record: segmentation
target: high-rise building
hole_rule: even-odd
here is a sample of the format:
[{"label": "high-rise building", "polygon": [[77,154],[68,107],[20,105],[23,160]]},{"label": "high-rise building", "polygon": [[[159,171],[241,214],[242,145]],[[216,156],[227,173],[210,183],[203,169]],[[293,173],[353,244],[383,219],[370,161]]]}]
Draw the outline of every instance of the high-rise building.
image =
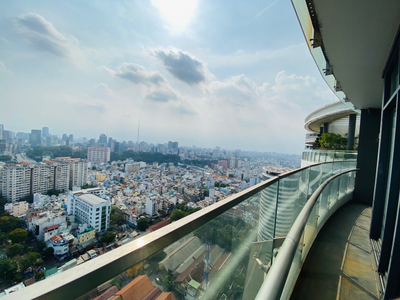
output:
[{"label": "high-rise building", "polygon": [[32,147],[41,146],[41,130],[37,130],[33,129],[31,131],[29,142],[31,146]]},{"label": "high-rise building", "polygon": [[0,192],[9,202],[14,202],[22,198],[30,195],[31,187],[30,189],[31,177],[31,169],[29,164],[20,164],[16,165],[10,165],[3,167],[0,171],[2,179],[0,186]]},{"label": "high-rise building", "polygon": [[103,134],[101,134],[99,138],[98,145],[98,146],[102,147],[106,147],[107,145],[107,135]]},{"label": "high-rise building", "polygon": [[170,141],[168,143],[168,152],[171,153],[177,154],[178,152],[178,142],[174,142]]},{"label": "high-rise building", "polygon": [[80,187],[85,184],[86,184],[87,180],[88,172],[88,162],[79,158],[62,157],[58,157],[54,160],[58,162],[63,162],[69,165],[70,174],[69,175],[69,189],[72,190],[74,186],[75,187]]},{"label": "high-rise building", "polygon": [[4,129],[4,125],[2,124],[0,124],[0,141],[2,138]]},{"label": "high-rise building", "polygon": [[46,136],[45,140],[46,144],[47,148],[48,147],[52,146],[52,137],[50,136]]},{"label": "high-rise building", "polygon": [[42,127],[42,137],[45,138],[49,136],[50,135],[49,131],[49,127]]},{"label": "high-rise building", "polygon": [[42,163],[32,164],[26,163],[5,165],[0,171],[1,178],[0,188],[0,192],[8,201],[12,202],[17,201],[25,196],[32,195],[35,193],[46,193],[49,189],[54,189],[67,191],[69,187],[70,165],[62,162],[46,161]]},{"label": "high-rise building", "polygon": [[108,163],[106,162],[110,161],[110,148],[106,147],[94,146],[92,146],[88,148],[88,153],[87,157],[89,162],[96,163],[96,164],[101,163]]},{"label": "high-rise building", "polygon": [[70,134],[69,137],[69,142],[72,143],[74,142],[74,138],[73,134]]},{"label": "high-rise building", "polygon": [[83,224],[87,224],[99,232],[103,232],[108,230],[110,217],[111,207],[110,200],[106,200],[99,197],[93,194],[87,193],[83,191],[79,191],[75,192],[70,192],[68,196],[68,201],[69,211],[75,216],[77,221]]}]

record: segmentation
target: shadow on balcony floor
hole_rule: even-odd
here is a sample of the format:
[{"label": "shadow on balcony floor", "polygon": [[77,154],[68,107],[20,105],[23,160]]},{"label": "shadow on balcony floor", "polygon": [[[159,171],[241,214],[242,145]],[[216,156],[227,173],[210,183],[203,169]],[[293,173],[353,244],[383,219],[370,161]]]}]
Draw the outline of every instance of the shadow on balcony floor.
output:
[{"label": "shadow on balcony floor", "polygon": [[336,212],[327,222],[320,232],[313,245],[304,264],[292,295],[291,299],[324,299],[328,300],[357,299],[379,299],[379,294],[376,274],[374,270],[373,255],[369,238],[369,229],[371,217],[371,208],[362,204],[356,203],[348,203]]}]

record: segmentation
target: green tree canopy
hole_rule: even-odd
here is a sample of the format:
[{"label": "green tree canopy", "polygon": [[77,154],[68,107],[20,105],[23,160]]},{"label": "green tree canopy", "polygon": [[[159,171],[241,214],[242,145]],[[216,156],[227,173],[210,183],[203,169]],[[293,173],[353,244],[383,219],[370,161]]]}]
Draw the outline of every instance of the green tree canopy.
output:
[{"label": "green tree canopy", "polygon": [[11,161],[11,159],[12,157],[8,155],[0,155],[0,161],[5,162]]},{"label": "green tree canopy", "polygon": [[47,258],[52,257],[54,253],[54,249],[51,247],[47,247],[49,248],[44,249],[42,253],[42,257]]},{"label": "green tree canopy", "polygon": [[141,231],[145,231],[149,226],[149,222],[148,222],[147,218],[140,218],[137,222],[137,229]]},{"label": "green tree canopy", "polygon": [[18,243],[16,243],[8,247],[7,252],[7,256],[12,257],[13,257],[19,254],[22,254],[24,250],[24,246]]},{"label": "green tree canopy", "polygon": [[168,291],[172,291],[174,287],[174,283],[172,275],[169,274],[165,276],[163,280],[163,284],[164,286],[167,290]]},{"label": "green tree canopy", "polygon": [[34,278],[35,276],[35,280],[38,281],[44,278],[45,275],[43,271],[41,271],[36,273],[35,272]]},{"label": "green tree canopy", "polygon": [[0,278],[5,279],[10,281],[14,278],[18,271],[18,267],[16,262],[14,260],[8,259],[0,259]]},{"label": "green tree canopy", "polygon": [[44,242],[38,241],[40,242],[37,242],[36,246],[39,251],[41,252],[46,248],[46,244]]},{"label": "green tree canopy", "polygon": [[38,258],[40,258],[40,254],[35,252],[29,252],[23,256],[23,260],[21,261],[20,266],[21,271],[25,271],[27,268],[32,267],[36,267],[40,265],[43,261]]},{"label": "green tree canopy", "polygon": [[10,232],[17,228],[21,228],[24,226],[24,222],[18,218],[17,218],[10,216],[2,216],[4,217],[0,217],[0,231],[5,232]]},{"label": "green tree canopy", "polygon": [[101,238],[101,242],[105,244],[109,244],[114,241],[115,237],[115,233],[110,231],[106,232]]},{"label": "green tree canopy", "polygon": [[170,214],[170,218],[172,221],[176,221],[188,215],[189,213],[185,211],[183,211],[180,209],[176,209]]},{"label": "green tree canopy", "polygon": [[112,206],[111,209],[110,220],[110,224],[122,225],[124,222],[124,212],[119,209],[118,207],[114,206]]},{"label": "green tree canopy", "polygon": [[19,243],[23,242],[27,239],[28,235],[27,231],[23,229],[19,228],[15,228],[8,236],[8,238],[14,243]]}]

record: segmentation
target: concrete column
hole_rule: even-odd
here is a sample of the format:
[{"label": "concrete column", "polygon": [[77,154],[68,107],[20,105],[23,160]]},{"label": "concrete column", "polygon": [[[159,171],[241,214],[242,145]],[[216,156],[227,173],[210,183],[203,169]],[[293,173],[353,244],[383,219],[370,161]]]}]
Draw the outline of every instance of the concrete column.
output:
[{"label": "concrete column", "polygon": [[378,153],[380,124],[380,109],[361,109],[361,117],[357,160],[357,168],[361,169],[357,173],[355,183],[355,187],[353,195],[353,200],[371,204],[374,196],[374,188]]},{"label": "concrete column", "polygon": [[348,133],[347,142],[347,149],[351,149],[354,148],[355,129],[356,125],[356,119],[357,115],[356,114],[353,114],[349,115],[349,117]]},{"label": "concrete column", "polygon": [[323,133],[328,133],[329,131],[329,123],[327,122],[323,124]]}]

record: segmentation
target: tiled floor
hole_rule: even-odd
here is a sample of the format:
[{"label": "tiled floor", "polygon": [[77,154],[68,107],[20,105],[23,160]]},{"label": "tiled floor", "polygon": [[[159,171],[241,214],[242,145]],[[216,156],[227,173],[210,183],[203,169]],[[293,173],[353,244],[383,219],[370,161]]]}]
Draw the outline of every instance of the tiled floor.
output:
[{"label": "tiled floor", "polygon": [[371,208],[362,204],[356,203],[348,203],[336,212],[327,222],[316,239],[309,253],[294,290],[291,299],[325,299],[329,300],[356,299],[379,299],[379,294],[376,274],[374,270],[373,255],[369,238],[369,228],[371,216]]}]

